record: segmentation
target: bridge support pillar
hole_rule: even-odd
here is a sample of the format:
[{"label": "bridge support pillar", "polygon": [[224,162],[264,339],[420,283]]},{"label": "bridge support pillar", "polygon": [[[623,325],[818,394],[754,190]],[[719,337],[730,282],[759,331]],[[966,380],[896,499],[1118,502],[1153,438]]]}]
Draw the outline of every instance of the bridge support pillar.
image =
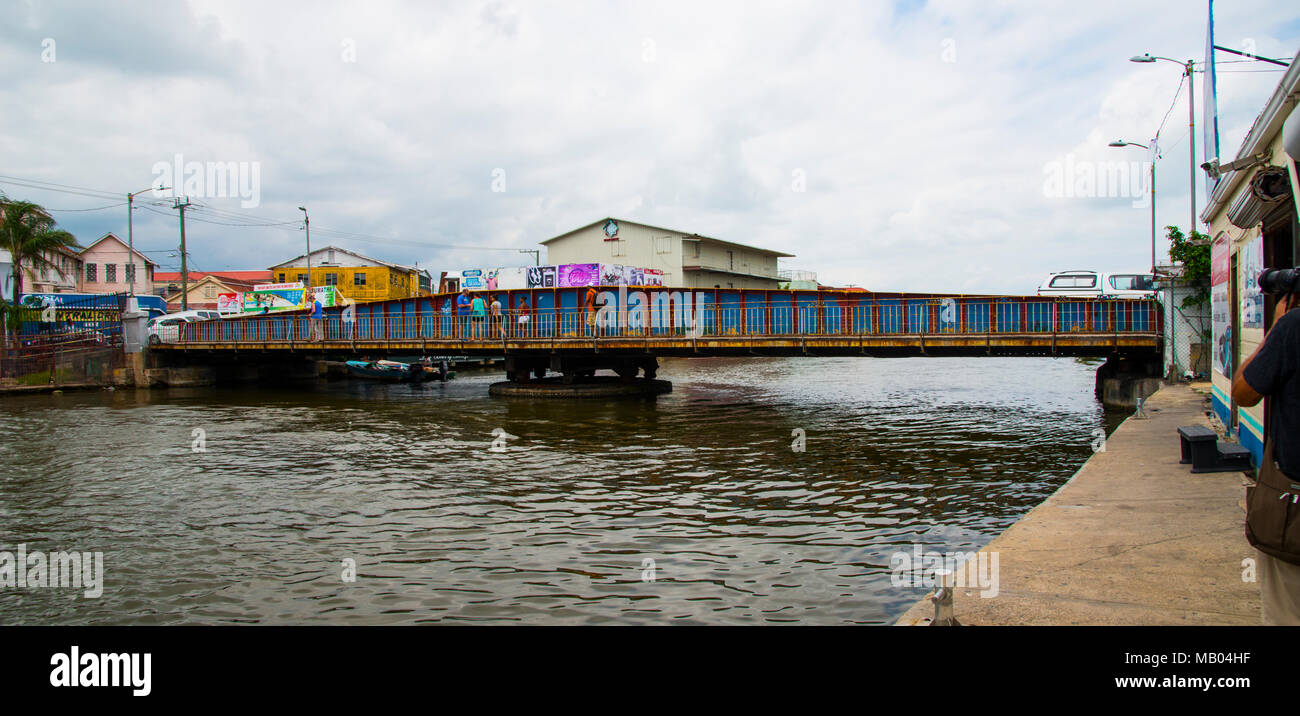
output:
[{"label": "bridge support pillar", "polygon": [[1135,410],[1139,400],[1143,400],[1158,390],[1161,384],[1161,368],[1159,358],[1133,357],[1116,354],[1112,354],[1096,371],[1095,396],[1109,410]]},{"label": "bridge support pillar", "polygon": [[564,383],[568,384],[594,377],[597,370],[613,370],[625,383],[634,380],[639,372],[643,372],[645,379],[654,380],[657,374],[658,364],[656,356],[640,354],[603,354],[569,355],[554,354],[549,357],[549,369],[562,374]]}]

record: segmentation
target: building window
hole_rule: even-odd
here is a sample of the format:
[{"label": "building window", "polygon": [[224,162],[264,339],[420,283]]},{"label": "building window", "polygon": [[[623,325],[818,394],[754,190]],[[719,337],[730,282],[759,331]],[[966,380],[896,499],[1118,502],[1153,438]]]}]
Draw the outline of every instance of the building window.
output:
[{"label": "building window", "polygon": [[204,290],[204,294],[205,298],[211,299],[216,297],[216,287],[211,285],[207,285]]},{"label": "building window", "polygon": [[117,281],[116,274],[116,264],[105,264],[105,283],[114,283]]},{"label": "building window", "polygon": [[41,280],[49,280],[49,271],[48,267],[42,266],[40,272]]},{"label": "building window", "polygon": [[283,284],[286,280],[286,274],[282,272],[278,274],[278,282]]},{"label": "building window", "polygon": [[324,279],[325,277],[325,286],[334,286],[338,285],[338,274],[334,273],[326,273]]},{"label": "building window", "polygon": [[611,251],[611,257],[626,257],[626,246],[625,241],[618,239],[610,241]]},{"label": "building window", "polygon": [[124,265],[124,272],[127,282],[132,283],[136,280],[135,263],[129,263]]},{"label": "building window", "polygon": [[656,252],[662,254],[671,253],[672,249],[672,236],[656,237]]},{"label": "building window", "polygon": [[359,271],[354,274],[354,286],[366,286],[366,276],[365,272]]},{"label": "building window", "polygon": [[297,274],[296,281],[301,282],[305,284],[307,281],[307,274],[303,273],[299,273],[301,274]]},{"label": "building window", "polygon": [[92,263],[87,263],[85,267],[86,282],[97,282],[97,265]]}]

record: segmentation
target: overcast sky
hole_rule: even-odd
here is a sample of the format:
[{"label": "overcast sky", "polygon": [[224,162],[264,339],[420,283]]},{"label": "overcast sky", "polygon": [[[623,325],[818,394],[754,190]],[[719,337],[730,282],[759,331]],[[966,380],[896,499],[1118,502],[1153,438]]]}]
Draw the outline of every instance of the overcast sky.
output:
[{"label": "overcast sky", "polygon": [[[821,282],[880,290],[1032,293],[1048,271],[1144,269],[1150,262],[1150,211],[1143,198],[1050,196],[1053,168],[1147,159],[1142,150],[1107,148],[1113,138],[1146,143],[1168,113],[1157,170],[1158,223],[1186,226],[1189,218],[1186,90],[1172,107],[1182,69],[1173,63],[1131,64],[1135,53],[1199,60],[1205,51],[1206,3],[1195,0],[752,2],[234,2],[18,2],[0,29],[0,174],[122,194],[151,185],[160,162],[234,162],[258,169],[257,207],[242,209],[240,197],[196,196],[185,231],[195,270],[262,269],[302,253],[301,204],[311,212],[313,246],[332,244],[432,270],[532,264],[516,250],[608,215],[794,253],[782,267],[816,271]],[[1300,46],[1300,5],[1274,0],[1218,0],[1216,43],[1290,60]],[[1219,65],[1220,154],[1232,156],[1282,75],[1271,64],[1243,62]],[[0,178],[0,192],[46,205],[85,245],[109,230],[126,237],[126,206],[75,212],[110,205],[113,200],[31,189]],[[165,267],[176,271],[177,211],[147,206],[136,211],[135,242]],[[1198,165],[1202,86],[1196,81]],[[290,222],[277,227],[227,225]]]}]

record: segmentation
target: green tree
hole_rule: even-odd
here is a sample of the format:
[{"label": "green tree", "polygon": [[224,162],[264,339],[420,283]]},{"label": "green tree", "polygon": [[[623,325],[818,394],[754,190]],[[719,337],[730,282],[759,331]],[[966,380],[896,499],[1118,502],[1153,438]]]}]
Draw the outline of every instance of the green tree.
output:
[{"label": "green tree", "polygon": [[1197,287],[1197,291],[1183,299],[1181,306],[1185,308],[1204,305],[1208,302],[1210,297],[1209,286],[1211,263],[1211,248],[1208,235],[1193,230],[1190,237],[1185,236],[1179,228],[1171,225],[1166,227],[1167,237],[1171,244],[1169,254],[1172,261],[1182,262],[1184,268],[1183,281]]},{"label": "green tree", "polygon": [[[60,249],[80,249],[72,233],[56,228],[56,222],[44,208],[32,202],[11,200],[0,194],[0,249],[10,253],[13,274],[11,307],[16,307],[23,289],[23,268],[34,271],[51,270],[66,279],[66,275],[56,263],[47,258],[47,253],[53,253]],[[10,327],[14,329],[18,316],[17,310],[8,310]]]}]

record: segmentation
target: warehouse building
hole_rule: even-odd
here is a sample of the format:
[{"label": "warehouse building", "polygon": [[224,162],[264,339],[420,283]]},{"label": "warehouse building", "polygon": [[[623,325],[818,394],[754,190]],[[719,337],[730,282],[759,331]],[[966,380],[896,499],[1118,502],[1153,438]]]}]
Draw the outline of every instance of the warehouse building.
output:
[{"label": "warehouse building", "polygon": [[547,264],[620,264],[664,271],[663,283],[668,286],[698,288],[744,288],[777,289],[779,281],[778,259],[792,254],[706,237],[701,235],[613,218],[606,218],[541,242],[547,249]]}]

